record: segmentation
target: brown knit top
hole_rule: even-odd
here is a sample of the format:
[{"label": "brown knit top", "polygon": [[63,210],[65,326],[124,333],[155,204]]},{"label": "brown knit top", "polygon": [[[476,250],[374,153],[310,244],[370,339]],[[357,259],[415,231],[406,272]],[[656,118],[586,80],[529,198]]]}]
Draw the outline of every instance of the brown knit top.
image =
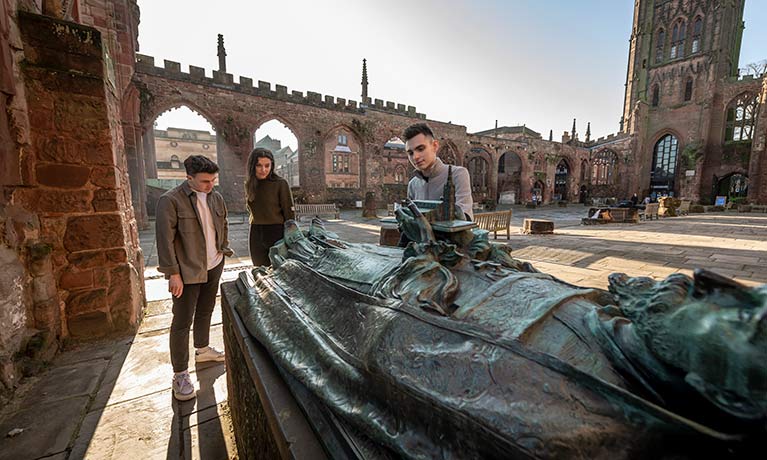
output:
[{"label": "brown knit top", "polygon": [[258,180],[256,195],[255,200],[247,202],[250,224],[266,225],[271,224],[282,224],[287,220],[295,218],[293,207],[293,201],[289,185],[286,180],[280,178],[275,179],[270,179]]}]

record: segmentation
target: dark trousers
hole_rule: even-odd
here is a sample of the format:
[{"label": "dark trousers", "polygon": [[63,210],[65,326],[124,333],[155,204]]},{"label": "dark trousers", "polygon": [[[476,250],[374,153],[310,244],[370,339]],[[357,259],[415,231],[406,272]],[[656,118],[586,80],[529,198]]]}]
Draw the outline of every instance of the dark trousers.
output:
[{"label": "dark trousers", "polygon": [[218,285],[224,266],[224,260],[219,265],[208,271],[207,282],[195,284],[184,284],[182,295],[178,297],[173,297],[173,317],[170,330],[170,348],[171,360],[174,372],[180,372],[188,369],[189,359],[189,334],[190,326],[194,323],[193,334],[194,348],[201,348],[209,345],[210,326],[212,313],[214,309]]},{"label": "dark trousers", "polygon": [[271,266],[271,262],[268,256],[270,248],[279,240],[283,238],[284,234],[284,224],[269,224],[265,225],[255,224],[251,224],[249,230],[249,252],[254,266]]}]

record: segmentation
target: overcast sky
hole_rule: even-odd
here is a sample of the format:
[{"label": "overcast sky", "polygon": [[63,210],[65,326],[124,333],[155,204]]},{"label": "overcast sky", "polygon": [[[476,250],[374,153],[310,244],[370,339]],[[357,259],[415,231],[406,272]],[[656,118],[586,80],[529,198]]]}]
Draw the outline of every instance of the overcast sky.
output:
[{"label": "overcast sky", "polygon": [[[140,53],[155,57],[159,66],[164,58],[180,62],[185,72],[190,64],[206,68],[209,76],[218,66],[216,34],[224,34],[227,53],[227,71],[238,79],[240,75],[287,86],[288,90],[309,91],[360,101],[361,59],[368,59],[369,96],[412,106],[431,119],[465,125],[470,133],[492,128],[497,118],[500,126],[525,124],[547,138],[551,128],[556,139],[571,129],[573,117],[578,119],[578,131],[583,135],[589,120],[593,138],[617,132],[621,113],[634,0],[383,0],[289,0],[273,1],[217,0],[141,0]],[[767,0],[747,0],[744,19],[746,23],[740,65],[767,59],[767,29],[756,24],[767,24]],[[208,130],[208,125],[187,111],[176,110],[159,117],[158,128],[173,126]]]}]

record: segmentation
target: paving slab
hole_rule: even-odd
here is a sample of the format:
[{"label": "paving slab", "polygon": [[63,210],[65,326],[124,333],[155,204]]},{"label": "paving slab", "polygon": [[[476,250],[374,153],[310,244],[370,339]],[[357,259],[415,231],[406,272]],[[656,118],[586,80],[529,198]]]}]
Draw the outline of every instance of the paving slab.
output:
[{"label": "paving slab", "polygon": [[56,367],[45,373],[31,389],[28,393],[26,398],[21,405],[21,409],[37,408],[42,412],[47,403],[77,396],[91,396],[97,389],[108,363],[107,359],[97,357],[95,359],[65,366]]},{"label": "paving slab", "polygon": [[[0,460],[35,459],[60,453],[66,450],[78,427],[90,400],[89,396],[79,396],[34,406],[15,413],[0,424]],[[16,427],[25,430],[20,434],[13,437],[6,437],[7,433]]]}]

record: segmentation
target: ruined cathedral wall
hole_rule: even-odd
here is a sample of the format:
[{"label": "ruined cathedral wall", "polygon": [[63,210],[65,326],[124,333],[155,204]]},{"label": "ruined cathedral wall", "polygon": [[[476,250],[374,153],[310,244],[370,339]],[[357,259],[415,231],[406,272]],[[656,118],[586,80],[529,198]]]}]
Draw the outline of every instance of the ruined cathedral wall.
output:
[{"label": "ruined cathedral wall", "polygon": [[3,236],[0,246],[0,273],[9,278],[0,284],[11,289],[0,298],[0,380],[4,389],[12,389],[19,377],[19,359],[50,360],[63,337],[88,338],[136,328],[143,303],[143,264],[130,202],[130,193],[122,145],[121,103],[100,31],[72,22],[18,10],[18,2],[4,1],[1,52],[12,55],[11,94],[5,81],[0,90],[6,118],[0,118],[0,160],[2,164],[2,192],[0,196],[0,227]]}]

